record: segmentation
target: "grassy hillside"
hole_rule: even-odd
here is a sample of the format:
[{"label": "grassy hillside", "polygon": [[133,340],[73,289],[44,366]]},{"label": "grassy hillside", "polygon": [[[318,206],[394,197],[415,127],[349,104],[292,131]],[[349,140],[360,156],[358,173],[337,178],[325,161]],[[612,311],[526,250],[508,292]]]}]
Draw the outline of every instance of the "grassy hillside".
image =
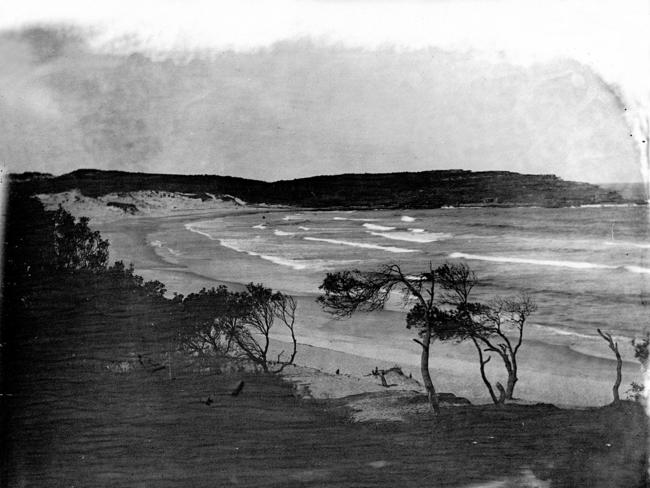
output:
[{"label": "grassy hillside", "polygon": [[502,171],[476,172],[460,170],[429,171],[416,173],[352,174],[325,176],[279,181],[270,183],[256,180],[210,175],[170,175],[91,170],[79,170],[62,176],[50,178],[41,176],[37,178],[13,177],[30,193],[56,193],[77,188],[85,195],[94,197],[111,193],[121,193],[145,190],[153,190],[196,194],[200,198],[210,198],[205,194],[232,195],[249,202],[324,208],[435,208],[447,205],[529,205],[553,207],[585,204],[620,203],[625,201],[617,192],[586,183],[569,182],[552,175],[527,175]]}]

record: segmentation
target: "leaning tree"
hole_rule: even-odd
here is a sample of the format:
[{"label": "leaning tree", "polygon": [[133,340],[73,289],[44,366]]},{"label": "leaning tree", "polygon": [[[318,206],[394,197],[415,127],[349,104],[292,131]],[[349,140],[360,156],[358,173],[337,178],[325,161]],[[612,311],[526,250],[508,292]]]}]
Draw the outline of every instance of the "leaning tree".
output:
[{"label": "leaning tree", "polygon": [[[443,295],[438,294],[437,277],[443,267],[434,270],[429,264],[429,270],[416,275],[405,274],[398,264],[388,264],[375,271],[350,270],[328,273],[320,287],[323,293],[317,300],[326,311],[339,318],[349,317],[356,312],[369,312],[382,309],[394,291],[401,292],[405,306],[410,306],[406,320],[407,328],[416,330],[418,337],[412,339],[421,347],[420,369],[424,385],[427,391],[431,408],[435,413],[439,413],[439,402],[429,370],[430,345],[437,339],[444,340],[461,337],[468,328],[464,323],[467,316],[461,309],[447,306]],[[464,265],[445,265],[449,270]]]},{"label": "leaning tree", "polygon": [[[297,339],[295,333],[295,322],[296,302],[291,296],[266,288],[262,285],[249,283],[243,291],[235,292],[222,285],[216,288],[205,289],[181,298],[184,312],[184,325],[180,338],[185,347],[197,353],[213,353],[252,362],[266,372],[279,373],[287,366],[293,363],[297,353]],[[284,328],[290,339],[288,352],[282,351],[274,358],[270,356],[271,332]]]},{"label": "leaning tree", "polygon": [[[443,302],[454,307],[462,319],[457,322],[462,328],[455,333],[456,338],[471,340],[477,351],[482,379],[494,403],[502,403],[506,400],[512,400],[515,386],[518,380],[518,353],[522,345],[526,323],[530,315],[536,311],[537,307],[533,299],[526,292],[514,297],[496,297],[486,304],[470,301],[471,290],[479,283],[474,272],[465,264],[451,266],[445,265],[437,269],[438,281],[444,292]],[[491,359],[491,353],[496,354],[502,361],[507,373],[507,382],[505,388],[497,381],[494,387],[486,374],[486,365]],[[495,387],[499,392],[499,396],[495,392]]]},{"label": "leaning tree", "polygon": [[[279,373],[287,366],[293,364],[297,353],[297,339],[295,333],[295,315],[297,306],[294,298],[281,292],[273,292],[270,288],[266,288],[261,284],[250,283],[246,287],[246,291],[240,294],[244,311],[244,315],[235,326],[228,331],[228,335],[233,339],[237,346],[236,350],[240,357],[247,359],[258,365],[265,372]],[[270,357],[270,338],[271,330],[277,325],[276,329],[282,328],[290,335],[289,352],[282,350],[274,359]]]}]

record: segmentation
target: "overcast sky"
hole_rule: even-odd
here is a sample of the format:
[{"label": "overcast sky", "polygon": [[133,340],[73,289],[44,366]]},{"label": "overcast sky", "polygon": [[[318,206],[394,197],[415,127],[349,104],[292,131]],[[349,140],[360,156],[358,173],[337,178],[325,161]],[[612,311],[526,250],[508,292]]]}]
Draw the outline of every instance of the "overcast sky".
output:
[{"label": "overcast sky", "polygon": [[517,0],[457,1],[241,1],[234,3],[177,0],[49,3],[10,0],[0,5],[0,157],[3,165],[11,171],[32,170],[60,173],[88,167],[160,172],[225,174],[270,180],[331,173],[399,171],[456,168],[556,174],[567,179],[596,182],[640,180],[639,135],[633,119],[647,108],[650,73],[647,37],[648,2],[631,0],[626,10],[609,0],[589,2]]}]

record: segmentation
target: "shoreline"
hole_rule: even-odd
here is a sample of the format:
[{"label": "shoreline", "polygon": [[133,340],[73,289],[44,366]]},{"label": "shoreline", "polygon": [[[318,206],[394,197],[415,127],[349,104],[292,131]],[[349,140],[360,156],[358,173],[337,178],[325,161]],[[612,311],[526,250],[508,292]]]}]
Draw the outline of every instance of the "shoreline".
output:
[{"label": "shoreline", "polygon": [[[315,294],[304,293],[296,296],[299,306],[299,341],[310,354],[302,354],[299,348],[296,364],[326,372],[332,372],[338,369],[360,379],[382,361],[379,357],[390,357],[395,359],[384,364],[401,366],[406,373],[419,380],[419,351],[404,328],[401,312],[388,311],[372,314],[359,314],[346,321],[336,321],[324,315],[314,302]],[[536,339],[526,338],[521,352],[519,381],[515,395],[530,400],[577,407],[598,406],[611,402],[611,389],[615,373],[615,361],[606,357],[606,344],[602,356],[574,349],[569,345],[550,344]],[[189,212],[161,217],[131,217],[112,222],[92,223],[111,243],[111,262],[117,259],[134,263],[137,273],[147,280],[156,279],[164,282],[169,292],[186,293],[221,284],[240,290],[242,283],[212,279],[185,266],[168,262],[149,245],[148,235],[164,230],[165,225],[187,222],[190,218],[221,217],[242,214],[295,211],[288,208],[248,207],[244,209],[232,208],[217,210]],[[479,401],[488,399],[487,392],[480,378],[475,351],[467,345],[433,344],[430,369],[438,391],[447,391]],[[625,360],[621,388],[622,398],[631,381],[642,381],[640,367],[635,363]],[[388,338],[380,344],[369,343],[364,337],[367,326],[380,327]],[[234,251],[218,246],[215,257],[246,259]],[[349,364],[349,370],[341,368],[341,364]],[[272,335],[273,339],[281,340],[280,336]]]}]

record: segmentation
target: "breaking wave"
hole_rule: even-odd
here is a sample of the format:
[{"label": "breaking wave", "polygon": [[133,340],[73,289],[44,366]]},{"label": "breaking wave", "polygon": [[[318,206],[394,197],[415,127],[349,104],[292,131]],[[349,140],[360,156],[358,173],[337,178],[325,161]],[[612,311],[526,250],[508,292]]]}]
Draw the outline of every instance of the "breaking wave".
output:
[{"label": "breaking wave", "polygon": [[362,226],[370,230],[383,231],[395,230],[395,227],[384,226],[375,224],[365,223]]},{"label": "breaking wave", "polygon": [[267,227],[266,225],[262,224],[259,224],[252,226],[252,228],[257,229],[266,229]]},{"label": "breaking wave", "polygon": [[283,257],[267,255],[253,251],[244,249],[238,246],[238,240],[223,239],[219,241],[222,246],[232,250],[262,259],[281,266],[289,267],[295,270],[307,270],[324,271],[346,266],[359,262],[359,260],[324,260],[320,259],[300,260],[296,260]]},{"label": "breaking wave", "polygon": [[356,218],[338,217],[333,217],[333,220],[348,221],[361,221],[363,222],[376,221],[380,219],[370,218]]},{"label": "breaking wave", "polygon": [[211,240],[219,240],[210,234],[204,231],[202,231],[196,228],[191,224],[185,224],[185,228],[191,232],[193,232],[204,236],[210,239]]},{"label": "breaking wave", "polygon": [[449,255],[449,258],[455,259],[462,258],[472,260],[507,263],[522,264],[530,264],[544,266],[560,267],[576,269],[598,269],[623,270],[634,273],[646,274],[650,274],[650,268],[646,268],[632,265],[609,265],[577,261],[542,260],[508,257],[478,255],[456,252]]},{"label": "breaking wave", "polygon": [[450,258],[455,259],[462,258],[472,260],[507,263],[524,264],[530,264],[544,266],[563,267],[577,269],[616,269],[616,266],[576,261],[544,260],[497,256],[490,256],[470,254],[458,252],[456,252],[449,255]]},{"label": "breaking wave", "polygon": [[428,243],[450,238],[451,234],[441,233],[435,233],[417,232],[417,233],[402,231],[398,231],[394,232],[368,232],[369,234],[394,240],[398,240],[421,243]]},{"label": "breaking wave", "polygon": [[309,262],[305,261],[293,260],[285,258],[274,256],[265,255],[257,252],[244,249],[238,246],[238,241],[229,239],[220,239],[219,241],[220,245],[229,249],[252,256],[258,257],[264,260],[280,265],[290,267],[295,270],[303,270],[309,267]]},{"label": "breaking wave", "polygon": [[404,215],[406,216],[402,216],[400,220],[403,222],[414,222],[416,219],[412,217],[408,216]]},{"label": "breaking wave", "polygon": [[624,241],[605,241],[605,244],[610,246],[614,246],[633,247],[644,249],[650,249],[650,244],[648,243],[639,243]]},{"label": "breaking wave", "polygon": [[333,244],[351,246],[349,247],[354,247],[370,249],[379,250],[395,253],[407,253],[418,252],[417,250],[394,247],[382,246],[373,244],[339,240],[322,238],[310,237],[304,237],[303,239],[311,241],[325,242]]},{"label": "breaking wave", "polygon": [[170,254],[177,257],[183,255],[183,253],[179,251],[168,247],[167,249]]},{"label": "breaking wave", "polygon": [[648,274],[650,274],[650,268],[646,268],[632,265],[628,265],[623,267],[628,271],[635,273]]}]

